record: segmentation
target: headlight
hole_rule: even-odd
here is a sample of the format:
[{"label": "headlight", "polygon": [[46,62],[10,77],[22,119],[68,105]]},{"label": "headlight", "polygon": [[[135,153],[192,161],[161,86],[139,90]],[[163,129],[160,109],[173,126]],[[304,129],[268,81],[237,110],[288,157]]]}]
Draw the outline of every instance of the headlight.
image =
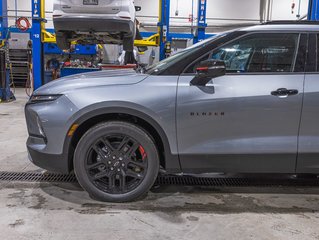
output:
[{"label": "headlight", "polygon": [[29,101],[29,103],[36,103],[47,102],[51,102],[56,100],[63,95],[32,95]]}]

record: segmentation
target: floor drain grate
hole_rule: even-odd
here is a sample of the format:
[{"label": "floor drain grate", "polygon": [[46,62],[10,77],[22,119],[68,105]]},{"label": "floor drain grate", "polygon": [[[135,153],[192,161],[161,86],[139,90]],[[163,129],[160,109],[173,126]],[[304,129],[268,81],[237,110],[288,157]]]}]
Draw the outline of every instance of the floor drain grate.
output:
[{"label": "floor drain grate", "polygon": [[319,186],[319,180],[316,178],[297,178],[293,179],[289,178],[257,178],[227,177],[223,178],[217,177],[213,178],[203,177],[181,176],[159,176],[156,182],[157,185],[174,185],[197,186],[204,186],[227,187],[262,187],[285,186]]},{"label": "floor drain grate", "polygon": [[[249,178],[236,178],[232,177],[224,178],[217,177],[213,178],[203,177],[183,176],[165,175],[160,175],[157,179],[155,185],[173,185],[196,186],[204,186],[227,187],[260,187],[283,186],[319,186],[319,180],[316,178],[301,178],[289,179],[285,178],[281,179],[271,179]],[[70,175],[63,174],[43,172],[0,172],[0,181],[19,182],[44,182],[67,183],[72,183],[77,182],[76,178],[74,174],[68,174]]]},{"label": "floor drain grate", "polygon": [[55,173],[27,172],[0,172],[0,181],[4,181],[33,182],[77,182],[76,178],[74,174],[67,175]]}]

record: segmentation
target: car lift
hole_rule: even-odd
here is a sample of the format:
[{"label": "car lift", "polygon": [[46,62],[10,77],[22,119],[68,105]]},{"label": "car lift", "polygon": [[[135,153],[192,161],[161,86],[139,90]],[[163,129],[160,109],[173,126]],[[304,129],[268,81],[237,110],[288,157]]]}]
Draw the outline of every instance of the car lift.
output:
[{"label": "car lift", "polygon": [[9,54],[9,50],[7,44],[7,39],[8,19],[2,14],[7,12],[7,2],[5,1],[1,1],[0,4],[0,13],[2,13],[0,17],[0,102],[6,102],[10,101],[15,100],[14,96],[10,89],[10,81],[9,60],[8,62]]},{"label": "car lift", "polygon": [[[34,74],[34,89],[36,89],[42,85],[41,81],[43,74],[43,53],[43,43],[56,43],[55,35],[45,30],[45,21],[44,0],[33,0],[32,15],[32,32],[33,50],[33,54],[36,54],[36,58],[33,58],[33,65],[34,69],[38,69]],[[137,47],[142,47],[146,46],[157,47],[159,46],[160,50],[160,61],[167,57],[170,53],[170,43],[172,39],[170,35],[169,27],[170,11],[170,0],[159,0],[159,8],[160,10],[158,26],[158,32],[147,38],[142,40],[135,40],[134,45]],[[206,10],[207,0],[198,0],[198,15],[197,19],[198,29],[196,36],[194,38],[195,43],[202,40],[206,38],[205,31],[206,26],[207,28],[206,19]]]},{"label": "car lift", "polygon": [[[159,20],[158,24],[159,30],[158,30],[160,37],[160,60],[164,59],[171,54],[170,44],[172,40],[172,35],[170,32],[170,0],[159,0],[160,5],[159,8],[160,9]],[[205,30],[207,26],[206,20],[207,4],[207,0],[198,0],[198,7],[197,26],[197,30],[195,34],[192,38],[194,39],[194,44],[207,38]],[[177,36],[179,34],[173,34]]]},{"label": "car lift", "polygon": [[[56,43],[55,35],[49,32],[45,28],[45,0],[31,0],[32,6],[32,26],[30,32],[32,44],[33,87],[36,89],[43,85],[44,67],[44,43]],[[173,36],[178,37],[184,34],[178,34],[170,33],[169,28],[170,10],[170,0],[159,0],[160,8],[158,27],[158,32],[142,40],[135,40],[134,44],[138,47],[150,46],[152,47],[160,47],[160,60],[161,60],[170,55],[170,43]],[[198,14],[197,19],[198,29],[195,36],[188,36],[194,39],[195,43],[206,38],[205,29],[207,25],[206,22],[206,8],[207,0],[198,0]],[[7,7],[0,9],[1,15],[0,25],[1,37],[6,36],[7,24],[7,20],[5,16],[7,15]],[[7,0],[0,0],[2,5],[6,5]]]},{"label": "car lift", "polygon": [[[43,43],[55,43],[56,41],[55,35],[49,32],[45,28],[45,0],[32,0],[32,30],[31,36],[33,44],[33,55],[36,57],[33,57],[33,69],[37,69],[37,71],[34,71],[33,77],[34,81],[34,89],[38,88],[42,85],[42,81],[44,72],[43,63]],[[159,46],[160,38],[160,34],[157,33],[147,38],[142,40],[135,40],[134,45],[138,47],[142,47],[147,46],[155,47]]]},{"label": "car lift", "polygon": [[[33,85],[34,89],[36,89],[43,85],[44,67],[44,43],[56,43],[55,35],[49,32],[45,28],[45,0],[31,0],[32,4],[32,27],[30,31],[32,43],[33,80],[34,84]],[[158,32],[142,40],[135,40],[134,44],[138,47],[142,47],[146,46],[157,47],[159,46],[160,50],[160,61],[170,54],[170,44],[173,34],[171,35],[169,30],[170,8],[170,0],[159,0],[160,8],[158,27]],[[207,0],[199,0],[198,9],[198,15],[197,19],[198,29],[196,36],[193,36],[195,43],[206,38],[205,34],[206,22],[206,8]],[[3,9],[0,9],[3,16],[6,16],[7,8]],[[1,31],[6,31],[3,29],[7,29],[7,25],[0,25]],[[7,0],[0,0],[5,5]],[[4,17],[2,17],[1,21],[7,22]],[[7,34],[2,33],[2,37]]]}]

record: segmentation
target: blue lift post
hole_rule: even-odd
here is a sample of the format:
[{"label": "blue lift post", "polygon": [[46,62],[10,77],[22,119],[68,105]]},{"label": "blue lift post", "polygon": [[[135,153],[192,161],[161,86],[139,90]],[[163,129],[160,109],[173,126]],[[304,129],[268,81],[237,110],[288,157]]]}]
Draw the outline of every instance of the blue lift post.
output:
[{"label": "blue lift post", "polygon": [[8,58],[7,60],[8,55],[7,42],[8,27],[7,6],[7,0],[0,0],[0,14],[1,12],[0,21],[0,43],[1,47],[3,47],[2,51],[4,51],[4,53],[2,53],[2,57],[5,58],[2,62],[4,64],[3,69],[5,72],[5,81],[3,81],[0,78],[0,82],[4,83],[4,87],[2,83],[0,90],[0,102],[3,101],[8,101],[13,100],[15,99],[10,89],[10,72],[8,68]]},{"label": "blue lift post", "polygon": [[7,9],[7,0],[0,0],[0,15],[1,13],[0,20],[0,42],[6,39],[7,32],[8,26]]},{"label": "blue lift post", "polygon": [[206,39],[206,31],[207,23],[206,19],[207,7],[207,0],[198,0],[198,8],[197,27],[197,32],[195,37],[194,35],[194,44],[205,39]]},{"label": "blue lift post", "polygon": [[43,47],[42,38],[42,29],[44,26],[44,22],[45,0],[32,0],[32,24],[31,37],[32,43],[33,75],[33,83],[34,91],[43,85],[44,71]]},{"label": "blue lift post", "polygon": [[[171,40],[172,35],[170,32],[169,26],[170,22],[170,0],[159,0],[160,4],[160,12],[159,16],[160,16],[158,25],[160,34],[160,60],[161,60],[165,59],[166,55],[166,44],[170,42]],[[206,19],[207,7],[207,0],[198,0],[198,10],[197,25],[198,27],[196,35],[193,40],[195,44],[196,43],[205,39],[206,39],[206,31],[207,23]]]},{"label": "blue lift post", "polygon": [[160,34],[160,60],[161,60],[165,59],[166,55],[166,51],[165,47],[166,45],[170,40],[170,33],[169,29],[170,17],[170,0],[159,0],[160,5],[159,10],[160,8],[160,12],[159,16],[160,16],[158,25]]},{"label": "blue lift post", "polygon": [[309,0],[308,13],[308,20],[317,21],[319,20],[319,0]]}]

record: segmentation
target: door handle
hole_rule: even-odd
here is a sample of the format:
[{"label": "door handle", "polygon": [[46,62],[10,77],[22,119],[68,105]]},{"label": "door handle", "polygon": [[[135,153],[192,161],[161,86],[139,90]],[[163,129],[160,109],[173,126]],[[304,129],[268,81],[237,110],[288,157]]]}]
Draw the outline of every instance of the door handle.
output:
[{"label": "door handle", "polygon": [[279,98],[283,98],[293,95],[297,95],[299,91],[296,89],[289,89],[289,90],[285,88],[280,88],[275,91],[273,91],[272,90],[271,95],[281,97]]}]

